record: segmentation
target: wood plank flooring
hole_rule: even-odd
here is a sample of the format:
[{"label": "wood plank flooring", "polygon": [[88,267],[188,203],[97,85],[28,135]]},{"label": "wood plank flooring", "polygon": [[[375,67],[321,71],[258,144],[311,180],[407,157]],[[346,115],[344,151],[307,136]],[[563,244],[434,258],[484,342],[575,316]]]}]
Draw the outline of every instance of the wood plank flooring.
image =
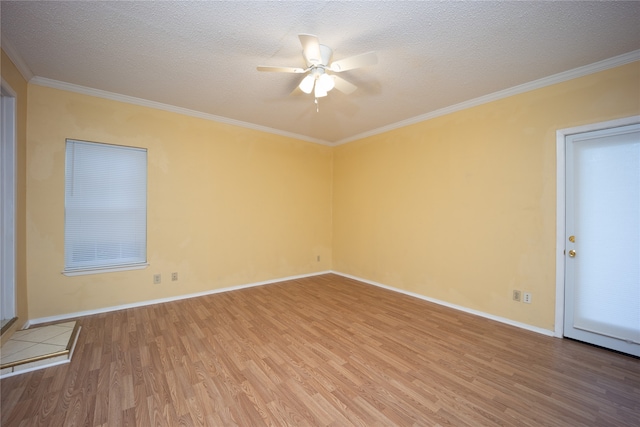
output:
[{"label": "wood plank flooring", "polygon": [[640,419],[640,360],[577,342],[547,337],[330,274],[168,303],[79,318],[82,329],[71,363],[4,379],[0,382],[1,426],[437,426],[637,426]]}]

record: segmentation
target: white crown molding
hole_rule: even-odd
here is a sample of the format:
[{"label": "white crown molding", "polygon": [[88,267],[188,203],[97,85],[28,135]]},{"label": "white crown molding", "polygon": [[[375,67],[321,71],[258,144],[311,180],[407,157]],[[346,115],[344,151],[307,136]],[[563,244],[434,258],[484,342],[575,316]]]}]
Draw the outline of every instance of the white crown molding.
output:
[{"label": "white crown molding", "polygon": [[332,144],[326,141],[317,139],[302,135],[237,120],[193,110],[153,101],[120,94],[73,84],[47,78],[35,76],[28,82],[38,85],[77,93],[100,98],[142,106],[198,118],[231,125],[305,141],[318,144],[331,146]]},{"label": "white crown molding", "polygon": [[175,301],[197,297],[232,291],[282,282],[304,278],[327,274],[331,273],[331,271],[320,271],[322,272],[309,273],[264,281],[235,286],[189,294],[179,295],[171,297],[144,301],[139,302],[84,311],[34,319],[32,319],[25,324],[22,329],[27,329],[32,326],[43,323],[53,322],[81,317],[126,309],[141,307],[150,305]]},{"label": "white crown molding", "polygon": [[340,140],[333,144],[335,146],[383,133],[438,117],[469,108],[523,93],[584,76],[620,66],[640,60],[640,50],[636,50],[628,53],[546,77],[486,95],[411,118]]},{"label": "white crown molding", "polygon": [[250,129],[296,139],[327,146],[337,146],[397,129],[466,109],[559,83],[620,66],[640,60],[640,49],[628,53],[546,77],[486,95],[375,129],[334,142],[328,141],[223,117],[162,103],[54,80],[33,75],[20,56],[3,37],[1,46],[16,65],[27,81],[39,85],[78,93],[162,110]]},{"label": "white crown molding", "polygon": [[332,271],[332,273],[348,278],[372,285],[403,294],[450,308],[506,324],[548,336],[554,336],[554,331],[511,320],[512,319],[505,318],[465,307],[453,304],[412,292],[396,288],[373,281],[365,279],[359,277],[336,271]]},{"label": "white crown molding", "polygon": [[33,73],[25,62],[22,57],[13,46],[5,36],[0,34],[1,44],[0,44],[2,49],[12,61],[24,79],[28,82],[34,77]]}]

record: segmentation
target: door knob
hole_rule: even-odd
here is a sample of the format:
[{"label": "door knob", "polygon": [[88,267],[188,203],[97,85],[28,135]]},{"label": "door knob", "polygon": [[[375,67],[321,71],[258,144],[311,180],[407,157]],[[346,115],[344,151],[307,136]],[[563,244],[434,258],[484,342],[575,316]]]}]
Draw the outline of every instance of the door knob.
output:
[{"label": "door knob", "polygon": [[570,250],[569,252],[569,256],[572,258],[576,256],[576,251],[574,250]]}]

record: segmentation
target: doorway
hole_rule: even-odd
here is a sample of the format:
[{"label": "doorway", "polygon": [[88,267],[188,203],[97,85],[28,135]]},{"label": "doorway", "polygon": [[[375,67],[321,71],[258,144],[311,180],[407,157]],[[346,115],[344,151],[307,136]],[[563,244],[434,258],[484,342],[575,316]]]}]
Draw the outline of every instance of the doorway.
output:
[{"label": "doorway", "polygon": [[16,97],[15,93],[3,79],[0,86],[0,119],[1,123],[0,142],[0,319],[2,332],[10,325],[16,314],[15,265],[15,217],[16,195]]},{"label": "doorway", "polygon": [[640,357],[640,123],[640,116],[626,119],[558,131],[558,202],[556,336],[571,338]]}]

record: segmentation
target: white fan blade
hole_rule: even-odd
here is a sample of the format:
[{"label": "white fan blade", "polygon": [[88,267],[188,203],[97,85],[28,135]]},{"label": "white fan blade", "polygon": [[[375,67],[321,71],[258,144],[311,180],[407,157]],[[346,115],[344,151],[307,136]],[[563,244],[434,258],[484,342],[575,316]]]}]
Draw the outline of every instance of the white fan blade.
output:
[{"label": "white fan blade", "polygon": [[341,92],[346,93],[344,94],[349,94],[353,92],[357,89],[357,86],[356,86],[342,78],[338,76],[333,75],[332,78],[334,79],[335,85],[334,87]]},{"label": "white fan blade", "polygon": [[289,95],[300,96],[306,94],[298,87],[300,86],[296,86],[290,93]]},{"label": "white fan blade", "polygon": [[259,71],[275,72],[296,73],[304,73],[306,70],[302,68],[290,67],[267,66],[258,66],[257,69]]},{"label": "white fan blade", "polygon": [[308,34],[299,34],[298,36],[302,46],[304,55],[308,62],[314,65],[320,64],[322,61],[320,49],[320,45],[317,36]]},{"label": "white fan blade", "polygon": [[377,56],[375,52],[368,52],[362,54],[350,57],[340,60],[333,62],[330,66],[331,71],[340,72],[349,70],[369,65],[373,65],[377,64]]}]

